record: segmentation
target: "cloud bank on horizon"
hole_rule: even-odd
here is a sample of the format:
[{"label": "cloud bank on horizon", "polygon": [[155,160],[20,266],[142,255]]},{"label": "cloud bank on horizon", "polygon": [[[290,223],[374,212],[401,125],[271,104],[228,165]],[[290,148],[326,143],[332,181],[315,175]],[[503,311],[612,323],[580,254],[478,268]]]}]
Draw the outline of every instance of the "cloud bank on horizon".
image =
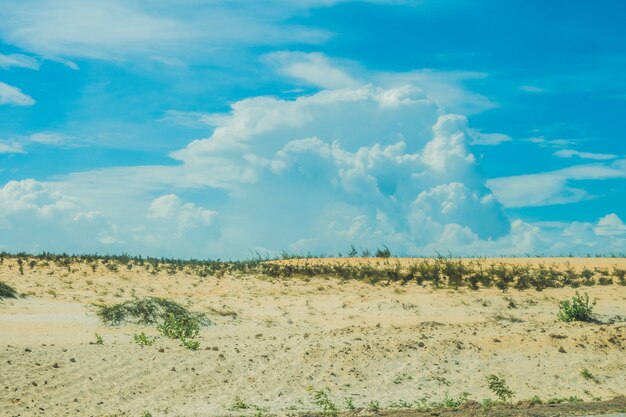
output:
[{"label": "cloud bank on horizon", "polygon": [[[526,110],[518,105],[536,97],[564,105],[575,92],[548,73],[537,73],[530,79],[510,79],[510,96],[497,96],[503,82],[489,74],[504,69],[475,65],[475,59],[442,58],[440,67],[416,65],[410,57],[389,66],[353,45],[341,46],[342,35],[353,39],[359,32],[358,24],[344,24],[343,13],[397,25],[409,11],[415,18],[451,18],[468,3],[451,0],[448,5],[394,1],[348,2],[336,1],[258,2],[160,2],[78,1],[28,1],[0,6],[0,181],[0,251],[124,253],[180,257],[240,258],[256,252],[272,255],[285,251],[294,253],[335,254],[354,246],[372,249],[384,245],[401,255],[452,255],[601,254],[623,253],[626,246],[625,201],[626,160],[623,145],[615,145],[617,130],[606,129],[594,114],[583,127],[579,118],[571,119],[554,109],[554,120],[514,127],[520,113],[532,115],[533,101]],[[601,88],[607,100],[619,107],[621,99]],[[597,87],[583,93],[598,98]],[[484,50],[464,51],[489,56]]]}]

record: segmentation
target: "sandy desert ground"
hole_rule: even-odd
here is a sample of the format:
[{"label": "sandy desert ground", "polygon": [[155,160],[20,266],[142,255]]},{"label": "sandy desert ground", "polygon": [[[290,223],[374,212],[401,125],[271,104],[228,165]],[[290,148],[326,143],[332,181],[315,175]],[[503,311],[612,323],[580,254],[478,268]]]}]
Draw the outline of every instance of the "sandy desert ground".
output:
[{"label": "sandy desert ground", "polygon": [[[371,284],[325,277],[280,279],[252,276],[199,277],[179,272],[169,276],[165,271],[153,275],[140,268],[115,271],[78,264],[65,268],[53,265],[29,267],[21,275],[15,259],[5,259],[0,268],[0,279],[27,297],[0,301],[0,415],[5,416],[142,416],[147,411],[153,416],[204,416],[273,414],[284,415],[319,410],[312,400],[312,392],[327,389],[329,399],[343,409],[348,398],[367,415],[376,404],[388,410],[467,394],[472,399],[496,398],[487,386],[486,376],[493,373],[502,377],[514,392],[513,401],[576,396],[585,401],[606,400],[626,393],[626,287],[617,284],[582,288],[598,301],[595,310],[603,323],[563,323],[556,319],[559,301],[572,297],[576,289],[564,288],[502,292],[497,289],[435,289],[415,284]],[[106,326],[97,318],[93,304],[111,304],[143,296],[169,297],[194,311],[207,313],[213,324],[200,330],[200,350],[187,350],[176,340],[166,339],[154,327],[134,325]],[[577,267],[626,267],[626,259],[568,259]],[[138,346],[132,337],[141,331],[158,338],[152,346]],[[542,258],[532,260],[514,259],[506,261],[539,263],[564,262]],[[104,342],[96,345],[96,333]],[[580,375],[585,368],[592,377]]]}]

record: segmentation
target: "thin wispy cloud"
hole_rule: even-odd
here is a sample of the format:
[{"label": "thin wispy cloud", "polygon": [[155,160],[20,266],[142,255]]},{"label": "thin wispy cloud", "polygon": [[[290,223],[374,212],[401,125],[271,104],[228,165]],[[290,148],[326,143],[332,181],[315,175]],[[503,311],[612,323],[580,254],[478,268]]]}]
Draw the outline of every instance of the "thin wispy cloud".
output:
[{"label": "thin wispy cloud", "polygon": [[570,149],[563,149],[555,152],[554,155],[561,158],[570,158],[577,157],[581,159],[602,160],[609,160],[617,158],[617,155],[603,153],[583,152]]},{"label": "thin wispy cloud", "polygon": [[31,106],[35,104],[35,100],[31,97],[23,92],[18,88],[2,82],[0,82],[0,105],[25,106]]},{"label": "thin wispy cloud", "polygon": [[6,69],[14,67],[19,68],[25,68],[34,70],[38,70],[40,65],[39,61],[35,58],[26,55],[20,54],[0,54],[0,69]]}]

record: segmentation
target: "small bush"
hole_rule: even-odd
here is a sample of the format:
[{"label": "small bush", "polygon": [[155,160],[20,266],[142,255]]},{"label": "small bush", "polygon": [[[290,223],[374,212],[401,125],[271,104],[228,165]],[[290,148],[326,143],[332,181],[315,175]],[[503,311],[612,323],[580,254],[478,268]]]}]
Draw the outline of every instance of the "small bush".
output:
[{"label": "small bush", "polygon": [[596,379],[592,373],[586,368],[582,368],[580,371],[580,375],[586,380],[589,380],[596,381]]},{"label": "small bush", "polygon": [[204,315],[193,313],[179,304],[171,300],[157,297],[144,297],[144,298],[108,306],[106,305],[97,305],[97,314],[104,323],[110,325],[117,325],[123,323],[128,323],[152,325],[162,323],[171,316],[195,321],[200,325],[205,325],[210,323]]},{"label": "small bush", "polygon": [[232,404],[229,409],[232,411],[241,410],[246,410],[251,408],[251,405],[245,402],[238,396],[236,396]]},{"label": "small bush", "polygon": [[103,340],[102,336],[101,336],[97,333],[95,333],[96,342],[94,343],[97,345],[103,345]]},{"label": "small bush", "polygon": [[354,411],[356,408],[351,397],[347,397],[346,399],[345,397],[346,408],[349,410]]},{"label": "small bush", "polygon": [[465,392],[464,392],[457,398],[451,397],[446,394],[442,404],[445,408],[457,408],[467,402],[469,397],[469,393]]},{"label": "small bush", "polygon": [[15,289],[7,284],[1,281],[0,282],[0,300],[7,298],[17,298],[17,293]]},{"label": "small bush", "polygon": [[320,408],[323,415],[326,416],[331,416],[333,417],[338,415],[338,407],[330,400],[329,395],[330,391],[328,389],[324,390],[313,391],[312,394],[314,404]]},{"label": "small bush", "polygon": [[141,346],[150,346],[154,343],[155,339],[156,338],[152,337],[147,336],[143,331],[142,333],[134,335],[134,342]]},{"label": "small bush", "polygon": [[173,314],[169,314],[162,324],[157,327],[160,332],[165,336],[169,338],[183,340],[195,338],[198,334],[200,329],[200,323],[194,317],[182,316],[177,316]]},{"label": "small bush", "polygon": [[487,380],[489,389],[497,396],[499,400],[503,402],[510,401],[513,395],[513,391],[507,386],[505,380],[493,374],[487,376]]},{"label": "small bush", "polygon": [[596,303],[596,299],[592,302],[589,301],[589,297],[587,293],[580,295],[577,290],[571,301],[567,300],[561,301],[559,305],[559,310],[557,316],[559,320],[566,322],[578,321],[589,322],[594,320],[593,308]]},{"label": "small bush", "polygon": [[192,340],[188,339],[190,340],[183,340],[183,346],[188,349],[193,351],[198,350],[200,345],[198,341],[196,340]]},{"label": "small bush", "polygon": [[370,411],[374,412],[378,412],[380,409],[380,405],[378,401],[370,401],[367,405],[367,409]]}]

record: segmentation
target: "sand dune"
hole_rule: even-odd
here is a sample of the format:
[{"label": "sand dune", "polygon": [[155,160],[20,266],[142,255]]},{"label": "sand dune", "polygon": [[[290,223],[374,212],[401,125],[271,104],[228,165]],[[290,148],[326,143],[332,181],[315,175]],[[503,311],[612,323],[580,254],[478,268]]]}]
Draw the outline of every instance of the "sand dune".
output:
[{"label": "sand dune", "polygon": [[[0,302],[0,408],[6,416],[54,415],[138,416],[148,410],[153,416],[253,415],[259,413],[284,414],[318,409],[311,400],[311,390],[329,389],[329,398],[342,408],[348,396],[358,408],[376,401],[385,409],[405,402],[442,400],[446,395],[456,397],[466,391],[472,399],[495,398],[486,385],[487,374],[503,376],[519,401],[537,395],[543,398],[577,396],[586,401],[626,394],[626,324],[619,318],[626,315],[626,287],[618,285],[584,287],[584,291],[598,300],[596,310],[600,319],[617,321],[611,324],[558,322],[556,316],[559,301],[571,297],[576,290],[569,288],[501,292],[496,289],[436,290],[414,284],[371,284],[327,278],[276,280],[251,276],[198,277],[178,272],[172,275],[162,272],[153,275],[140,268],[93,271],[88,265],[77,264],[70,267],[38,266],[19,274],[15,260],[5,260],[0,267],[0,279],[28,297]],[[206,312],[214,324],[200,330],[200,351],[186,350],[178,341],[164,338],[152,327],[133,325],[107,327],[95,315],[92,303],[110,304],[146,295],[170,298],[196,311]],[[577,267],[626,267],[625,259],[586,259],[566,260]],[[158,338],[154,345],[142,347],[133,342],[133,335],[142,331]],[[553,262],[543,258],[527,261],[513,259],[509,262]],[[587,369],[594,378],[585,379],[580,370]],[[97,332],[103,338],[103,345],[94,344]]]}]

